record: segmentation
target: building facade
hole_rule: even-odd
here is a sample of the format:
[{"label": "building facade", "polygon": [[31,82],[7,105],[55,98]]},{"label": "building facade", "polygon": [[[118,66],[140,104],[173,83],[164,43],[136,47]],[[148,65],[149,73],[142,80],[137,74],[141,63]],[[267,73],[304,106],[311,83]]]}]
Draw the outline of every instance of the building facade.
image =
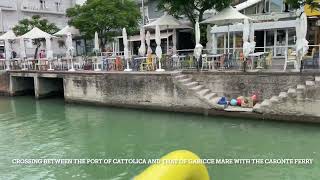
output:
[{"label": "building facade", "polygon": [[[285,3],[285,0],[235,0],[233,6],[239,11],[255,20],[254,27],[255,31],[256,51],[264,52],[268,52],[272,51],[274,57],[283,57],[287,48],[295,49],[296,39],[296,19],[299,15],[296,10],[292,9],[289,5]],[[214,28],[211,31],[217,40],[218,51],[225,52],[229,42],[229,52],[233,52],[242,48],[242,36],[243,26],[238,24],[239,25],[233,25],[229,27],[230,33],[230,38],[228,43],[227,36],[228,26],[222,26]],[[313,17],[310,13],[310,9],[306,6],[304,9],[308,17],[308,29],[307,38],[306,38],[311,46],[316,46],[320,43],[318,38],[319,34],[319,27],[317,24],[320,13],[313,9]]]},{"label": "building facade", "polygon": [[12,28],[21,20],[30,17],[34,15],[39,15],[44,18],[48,19],[49,22],[54,23],[60,28],[62,28],[67,25],[66,10],[67,9],[74,6],[76,4],[76,0],[0,0],[0,32],[5,32]]}]

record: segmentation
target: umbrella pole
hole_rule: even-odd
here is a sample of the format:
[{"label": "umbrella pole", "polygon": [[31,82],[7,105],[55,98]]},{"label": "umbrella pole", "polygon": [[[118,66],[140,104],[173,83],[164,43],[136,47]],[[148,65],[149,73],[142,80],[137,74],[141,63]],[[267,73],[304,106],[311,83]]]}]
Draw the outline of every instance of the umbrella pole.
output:
[{"label": "umbrella pole", "polygon": [[228,40],[227,45],[228,51],[227,49],[228,56],[226,57],[229,57],[230,50],[229,52],[230,48],[230,25],[228,25]]},{"label": "umbrella pole", "polygon": [[169,55],[169,34],[168,25],[167,28],[167,55]]},{"label": "umbrella pole", "polygon": [[126,72],[131,71],[133,70],[131,68],[130,70],[129,63],[129,59],[125,59],[127,64],[127,68],[123,71],[128,71]]}]

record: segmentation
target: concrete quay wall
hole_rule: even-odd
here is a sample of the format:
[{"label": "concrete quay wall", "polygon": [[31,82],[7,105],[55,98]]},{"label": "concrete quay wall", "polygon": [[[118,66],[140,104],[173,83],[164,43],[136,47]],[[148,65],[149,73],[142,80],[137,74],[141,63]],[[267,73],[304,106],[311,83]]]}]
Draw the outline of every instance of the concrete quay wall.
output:
[{"label": "concrete quay wall", "polygon": [[235,98],[239,96],[250,96],[253,94],[257,94],[260,100],[268,99],[275,95],[277,95],[281,92],[286,91],[290,88],[296,87],[299,84],[304,84],[308,80],[314,80],[316,73],[302,73],[304,74],[295,73],[273,72],[275,73],[265,72],[267,73],[260,72],[254,73],[232,72],[201,72],[197,73],[191,72],[185,72],[183,73],[191,75],[193,79],[205,85],[210,89],[215,92],[220,96],[225,96],[229,98]]},{"label": "concrete quay wall", "polygon": [[[313,112],[294,114],[290,108],[290,113],[286,113],[286,108],[281,108],[281,114],[260,114],[252,112],[229,112],[214,110],[187,89],[178,86],[174,77],[177,73],[184,74],[215,92],[221,96],[223,95],[228,97],[247,96],[256,93],[262,99],[269,98],[300,84],[304,84],[306,80],[311,80],[320,75],[319,73],[305,73],[301,74],[293,73],[253,73],[231,72],[162,72],[160,73],[154,72],[59,72],[14,71],[10,71],[0,76],[3,80],[0,85],[0,92],[5,92],[13,96],[21,94],[25,90],[33,89],[36,98],[40,98],[45,97],[56,91],[62,91],[66,102],[71,102],[93,104],[144,109],[151,109],[181,112],[189,112],[210,115],[214,116],[218,115],[234,117],[245,117],[259,119],[267,119],[293,121],[314,122],[320,122],[320,118],[319,113],[311,113]],[[320,97],[313,97],[319,100]]]},{"label": "concrete quay wall", "polygon": [[176,111],[180,111],[201,112],[203,108],[207,110],[207,106],[191,94],[178,87],[174,84],[170,73],[108,73],[109,74],[83,75],[75,75],[77,74],[67,75],[64,78],[64,96],[66,101],[73,102],[90,102],[94,103],[122,107],[127,107]]}]

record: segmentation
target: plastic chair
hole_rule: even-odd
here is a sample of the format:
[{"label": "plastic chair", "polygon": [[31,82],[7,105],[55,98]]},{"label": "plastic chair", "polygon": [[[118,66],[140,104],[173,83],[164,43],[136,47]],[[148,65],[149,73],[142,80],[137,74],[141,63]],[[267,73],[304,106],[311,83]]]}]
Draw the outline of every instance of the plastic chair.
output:
[{"label": "plastic chair", "polygon": [[313,48],[310,56],[305,56],[302,58],[303,62],[303,64],[302,62],[303,68],[304,68],[308,66],[308,67],[312,66],[310,67],[316,67],[314,66],[318,63],[316,62],[317,60],[315,57],[316,50],[317,49]]},{"label": "plastic chair", "polygon": [[292,51],[291,49],[287,49],[289,50],[285,51],[285,60],[284,69],[282,70],[286,71],[286,70],[288,63],[293,63],[295,69],[298,70],[299,70],[297,58],[295,55],[292,55]]},{"label": "plastic chair", "polygon": [[122,71],[123,70],[123,66],[122,62],[121,57],[117,56],[115,62],[115,70],[118,71]]},{"label": "plastic chair", "polygon": [[82,69],[83,68],[84,60],[83,62],[83,57],[79,56],[80,57],[76,57],[76,62],[74,62],[74,68],[77,69]]},{"label": "plastic chair", "polygon": [[268,67],[271,67],[272,65],[273,55],[273,51],[271,51],[273,50],[269,51],[267,56],[265,58],[265,62]]},{"label": "plastic chair", "polygon": [[208,61],[208,59],[207,54],[203,54],[202,57],[202,67],[201,69],[202,71],[205,65],[209,70],[212,66],[212,61]]},{"label": "plastic chair", "polygon": [[147,60],[146,58],[145,62],[142,62],[140,66],[140,70],[143,71],[150,71],[154,70],[154,65],[153,67],[154,61],[153,63],[154,59],[154,56],[152,55],[148,55]]}]

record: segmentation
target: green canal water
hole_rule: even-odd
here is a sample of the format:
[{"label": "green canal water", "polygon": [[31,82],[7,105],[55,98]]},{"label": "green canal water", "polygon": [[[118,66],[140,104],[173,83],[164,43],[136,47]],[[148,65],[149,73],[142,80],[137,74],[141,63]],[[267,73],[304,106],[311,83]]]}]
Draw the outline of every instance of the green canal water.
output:
[{"label": "green canal water", "polygon": [[186,149],[194,152],[202,158],[259,158],[263,159],[278,158],[312,158],[315,162],[311,165],[207,165],[211,178],[217,180],[318,180],[320,176],[320,125],[296,124],[238,119],[232,119],[217,117],[207,117],[187,114],[112,108],[67,104],[61,99],[52,99],[36,101],[31,97],[17,97],[15,98],[0,98],[0,179],[8,180],[13,179],[88,179],[92,180],[101,179],[111,179],[115,180],[130,179],[146,168],[147,165],[31,165],[12,164],[12,159],[37,159],[41,158],[54,159],[83,159],[92,158],[96,159],[123,158],[159,158],[172,150]]}]

